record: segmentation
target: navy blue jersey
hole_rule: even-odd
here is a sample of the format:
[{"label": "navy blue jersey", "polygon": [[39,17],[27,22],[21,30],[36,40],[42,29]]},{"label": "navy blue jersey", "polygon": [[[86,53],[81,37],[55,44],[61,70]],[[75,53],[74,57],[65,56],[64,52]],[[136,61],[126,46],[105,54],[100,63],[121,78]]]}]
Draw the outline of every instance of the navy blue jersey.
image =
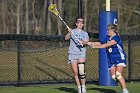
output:
[{"label": "navy blue jersey", "polygon": [[109,65],[113,64],[116,65],[120,63],[125,63],[126,65],[126,55],[124,50],[122,41],[120,37],[121,36],[116,35],[114,36],[110,39],[108,36],[107,41],[108,42],[112,40],[115,40],[117,43],[116,44],[109,47],[107,49],[109,55],[109,59],[110,63]]}]

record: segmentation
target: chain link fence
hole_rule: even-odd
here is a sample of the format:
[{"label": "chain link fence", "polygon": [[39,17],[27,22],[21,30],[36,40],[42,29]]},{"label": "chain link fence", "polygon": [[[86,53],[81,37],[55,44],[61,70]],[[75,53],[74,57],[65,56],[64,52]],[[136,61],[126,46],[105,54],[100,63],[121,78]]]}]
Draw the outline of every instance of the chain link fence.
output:
[{"label": "chain link fence", "polygon": [[[70,82],[74,82],[73,73],[71,69],[71,67],[67,62],[67,53],[69,42],[64,40],[64,36],[54,36],[24,35],[1,35],[0,38],[0,67],[0,85],[13,84],[24,84],[45,83],[55,83]],[[139,66],[140,64],[139,51],[138,51],[140,47],[139,44],[140,44],[140,40],[139,36],[122,36],[124,44],[124,47],[126,51],[127,57],[127,67],[124,72],[124,77],[128,80],[140,80],[140,75],[138,71],[140,70]],[[87,81],[98,81],[98,54],[98,49],[93,49],[88,46],[87,47],[87,58],[86,69]],[[90,34],[90,38],[91,40],[95,40],[95,35]]]}]

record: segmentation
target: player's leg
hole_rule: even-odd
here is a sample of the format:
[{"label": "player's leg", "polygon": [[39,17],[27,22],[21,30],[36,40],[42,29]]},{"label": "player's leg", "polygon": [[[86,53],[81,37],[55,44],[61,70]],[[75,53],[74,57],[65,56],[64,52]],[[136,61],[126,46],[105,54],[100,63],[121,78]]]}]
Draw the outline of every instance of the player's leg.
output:
[{"label": "player's leg", "polygon": [[74,75],[75,80],[78,88],[79,93],[81,93],[81,83],[78,76],[78,65],[77,67],[78,63],[77,61],[76,61],[72,63],[72,68]]},{"label": "player's leg", "polygon": [[78,88],[78,93],[81,93],[81,83],[78,76],[78,64],[77,55],[71,54],[69,54],[68,59],[69,59],[68,63],[71,64],[72,69],[74,76],[75,81]]},{"label": "player's leg", "polygon": [[116,76],[115,71],[116,73],[116,67],[115,66],[110,69],[110,73],[113,80],[114,79],[116,82]]},{"label": "player's leg", "polygon": [[116,76],[119,81],[121,86],[123,90],[123,93],[129,93],[126,87],[126,85],[124,77],[122,75],[123,69],[124,71],[124,66],[120,66],[122,65],[118,66],[117,67]]},{"label": "player's leg", "polygon": [[112,79],[114,79],[116,82],[116,67],[113,65],[109,68]]},{"label": "player's leg", "polygon": [[79,61],[78,66],[79,79],[80,79],[82,87],[82,93],[86,93],[86,86],[85,85],[86,79],[85,66],[85,58],[81,58],[77,61]]}]

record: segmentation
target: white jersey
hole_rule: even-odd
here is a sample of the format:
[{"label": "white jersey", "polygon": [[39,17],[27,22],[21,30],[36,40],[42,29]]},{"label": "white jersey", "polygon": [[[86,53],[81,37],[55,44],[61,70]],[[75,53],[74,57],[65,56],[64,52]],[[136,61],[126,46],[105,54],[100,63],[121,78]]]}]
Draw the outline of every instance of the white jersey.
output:
[{"label": "white jersey", "polygon": [[[68,52],[72,54],[81,54],[81,53],[85,53],[86,52],[86,47],[79,44],[78,40],[77,40],[77,38],[80,40],[86,40],[89,39],[88,33],[84,31],[83,30],[79,31],[77,29],[74,29],[72,30],[73,33],[72,32],[70,37],[70,46],[69,46],[69,51]],[[73,34],[75,34],[73,35]],[[75,36],[77,36],[75,37]],[[76,37],[78,37],[76,38]],[[74,35],[75,35],[75,36]]]}]

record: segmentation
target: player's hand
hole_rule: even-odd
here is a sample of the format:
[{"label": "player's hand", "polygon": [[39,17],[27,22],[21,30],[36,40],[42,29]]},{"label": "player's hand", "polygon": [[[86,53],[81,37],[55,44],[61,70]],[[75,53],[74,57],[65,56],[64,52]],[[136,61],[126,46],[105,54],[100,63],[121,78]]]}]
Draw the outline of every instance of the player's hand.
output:
[{"label": "player's hand", "polygon": [[70,32],[73,30],[71,28],[67,27],[69,33]]},{"label": "player's hand", "polygon": [[80,40],[78,41],[80,45],[83,45],[83,42]]},{"label": "player's hand", "polygon": [[90,47],[94,48],[94,42],[88,42],[87,45],[92,46]]}]

